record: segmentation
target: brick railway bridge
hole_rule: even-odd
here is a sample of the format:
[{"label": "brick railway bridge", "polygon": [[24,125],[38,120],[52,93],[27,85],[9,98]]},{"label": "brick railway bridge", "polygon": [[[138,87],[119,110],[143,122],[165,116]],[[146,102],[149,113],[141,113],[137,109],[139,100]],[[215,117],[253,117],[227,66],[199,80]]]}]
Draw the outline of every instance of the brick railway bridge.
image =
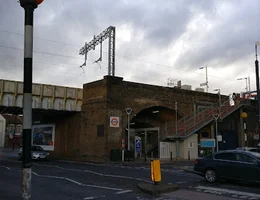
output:
[{"label": "brick railway bridge", "polygon": [[[122,77],[105,76],[102,80],[84,84],[83,89],[38,84],[34,84],[33,99],[33,125],[55,124],[54,130],[52,155],[57,157],[93,160],[100,159],[100,160],[109,159],[111,149],[122,149],[122,143],[127,145],[127,117],[126,108],[133,109],[130,116],[131,150],[135,149],[137,139],[141,141],[142,146],[140,152],[141,156],[145,154],[149,157],[169,158],[169,152],[184,159],[192,159],[197,157],[199,151],[204,149],[200,146],[200,139],[214,139],[216,134],[213,115],[217,113],[220,117],[218,121],[219,127],[218,132],[222,137],[222,141],[218,143],[221,149],[235,148],[249,142],[249,137],[254,137],[255,123],[255,101],[242,99],[238,99],[234,105],[230,104],[229,96],[221,95],[221,104],[219,104],[219,95],[176,88],[158,86],[124,81]],[[0,80],[0,113],[22,114],[22,82]],[[248,116],[245,120],[241,116],[241,112],[247,112]],[[246,121],[247,129],[243,128]],[[112,123],[111,118],[117,120]]]}]

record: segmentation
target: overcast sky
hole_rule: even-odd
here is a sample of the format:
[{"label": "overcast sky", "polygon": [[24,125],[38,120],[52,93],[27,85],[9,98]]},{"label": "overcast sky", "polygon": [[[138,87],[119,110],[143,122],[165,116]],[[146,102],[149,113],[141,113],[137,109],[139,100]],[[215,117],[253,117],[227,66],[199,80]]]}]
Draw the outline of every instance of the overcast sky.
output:
[{"label": "overcast sky", "polygon": [[[228,93],[245,91],[246,83],[236,79],[251,76],[251,90],[255,90],[255,80],[254,63],[255,59],[254,48],[255,41],[260,40],[260,28],[259,24],[260,14],[260,0],[254,0],[129,0],[46,0],[34,11],[34,66],[33,81],[41,83],[77,87],[81,87],[85,83],[101,79],[107,74],[108,41],[103,42],[103,60],[100,65],[92,63],[99,58],[99,47],[94,51],[89,52],[85,75],[79,66],[84,63],[84,56],[79,55],[80,48],[87,42],[110,26],[116,26],[116,42],[115,75],[125,78],[123,80],[166,86],[168,78],[179,80],[184,84],[192,85],[192,89],[199,87],[200,83],[205,82],[205,69],[198,69],[202,66],[208,66],[209,92],[217,88],[221,88],[221,93],[230,94]],[[23,49],[24,11],[16,0],[0,0],[0,79],[23,80]]]}]

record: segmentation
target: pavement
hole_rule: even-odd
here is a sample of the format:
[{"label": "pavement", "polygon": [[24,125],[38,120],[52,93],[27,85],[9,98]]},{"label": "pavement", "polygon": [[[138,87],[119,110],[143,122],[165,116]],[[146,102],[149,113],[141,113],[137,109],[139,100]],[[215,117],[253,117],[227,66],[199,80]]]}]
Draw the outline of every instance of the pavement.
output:
[{"label": "pavement", "polygon": [[[145,193],[138,189],[137,185],[144,184],[151,184],[149,165],[132,164],[128,165],[104,163],[103,164],[97,163],[78,162],[68,161],[33,161],[32,172],[32,199],[43,200],[47,199],[67,200],[71,199],[76,200],[90,199],[133,200],[135,199],[144,200],[152,199],[163,200],[171,199],[176,200],[202,200],[206,199],[215,200],[243,199],[248,200],[260,200],[260,185],[250,185],[242,183],[236,183],[224,182],[213,184],[208,184],[203,178],[194,173],[190,173],[176,165],[170,163],[161,165],[162,180],[161,184],[166,185],[178,185],[180,189],[174,192],[165,193],[154,196]],[[17,151],[0,150],[0,200],[12,200],[21,199],[21,190],[22,174],[21,163],[18,159],[17,155]]]}]

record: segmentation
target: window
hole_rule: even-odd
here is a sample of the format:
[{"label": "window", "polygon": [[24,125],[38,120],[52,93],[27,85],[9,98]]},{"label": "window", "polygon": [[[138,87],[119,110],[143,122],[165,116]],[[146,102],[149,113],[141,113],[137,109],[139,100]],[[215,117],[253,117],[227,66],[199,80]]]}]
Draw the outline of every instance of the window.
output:
[{"label": "window", "polygon": [[38,146],[32,146],[31,149],[31,151],[44,151],[42,147]]},{"label": "window", "polygon": [[258,148],[249,150],[251,152],[256,152],[260,153],[260,148]]},{"label": "window", "polygon": [[236,161],[237,160],[236,155],[235,153],[219,153],[215,155],[214,158],[215,159],[221,160],[232,161]]},{"label": "window", "polygon": [[98,125],[97,128],[97,136],[99,137],[103,137],[104,135],[104,125]]},{"label": "window", "polygon": [[194,141],[189,141],[189,145],[188,148],[194,148]]},{"label": "window", "polygon": [[256,159],[251,156],[241,153],[239,154],[238,155],[238,160],[242,162],[252,163],[256,163],[258,161]]},{"label": "window", "polygon": [[202,138],[209,138],[209,132],[202,132],[201,135]]}]

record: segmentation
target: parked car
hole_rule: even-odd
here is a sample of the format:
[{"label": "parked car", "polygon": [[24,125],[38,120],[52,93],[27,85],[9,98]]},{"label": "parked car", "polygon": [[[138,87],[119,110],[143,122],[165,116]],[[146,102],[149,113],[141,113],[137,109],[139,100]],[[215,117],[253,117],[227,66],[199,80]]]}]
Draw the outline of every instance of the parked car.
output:
[{"label": "parked car", "polygon": [[200,175],[204,176],[207,181],[211,183],[215,182],[222,179],[229,179],[245,181],[254,182],[260,182],[260,153],[253,152],[240,150],[227,150],[225,151],[221,151],[205,157],[198,158],[195,160],[194,171]]},{"label": "parked car", "polygon": [[237,150],[241,150],[255,152],[260,153],[260,147],[240,147],[242,148],[237,148]]},{"label": "parked car", "polygon": [[[49,153],[42,148],[42,147],[34,145],[34,146],[31,147],[31,151],[32,159],[35,160],[48,160],[49,158]],[[18,154],[19,158],[19,160],[22,160],[23,154],[23,148],[21,147]]]}]

